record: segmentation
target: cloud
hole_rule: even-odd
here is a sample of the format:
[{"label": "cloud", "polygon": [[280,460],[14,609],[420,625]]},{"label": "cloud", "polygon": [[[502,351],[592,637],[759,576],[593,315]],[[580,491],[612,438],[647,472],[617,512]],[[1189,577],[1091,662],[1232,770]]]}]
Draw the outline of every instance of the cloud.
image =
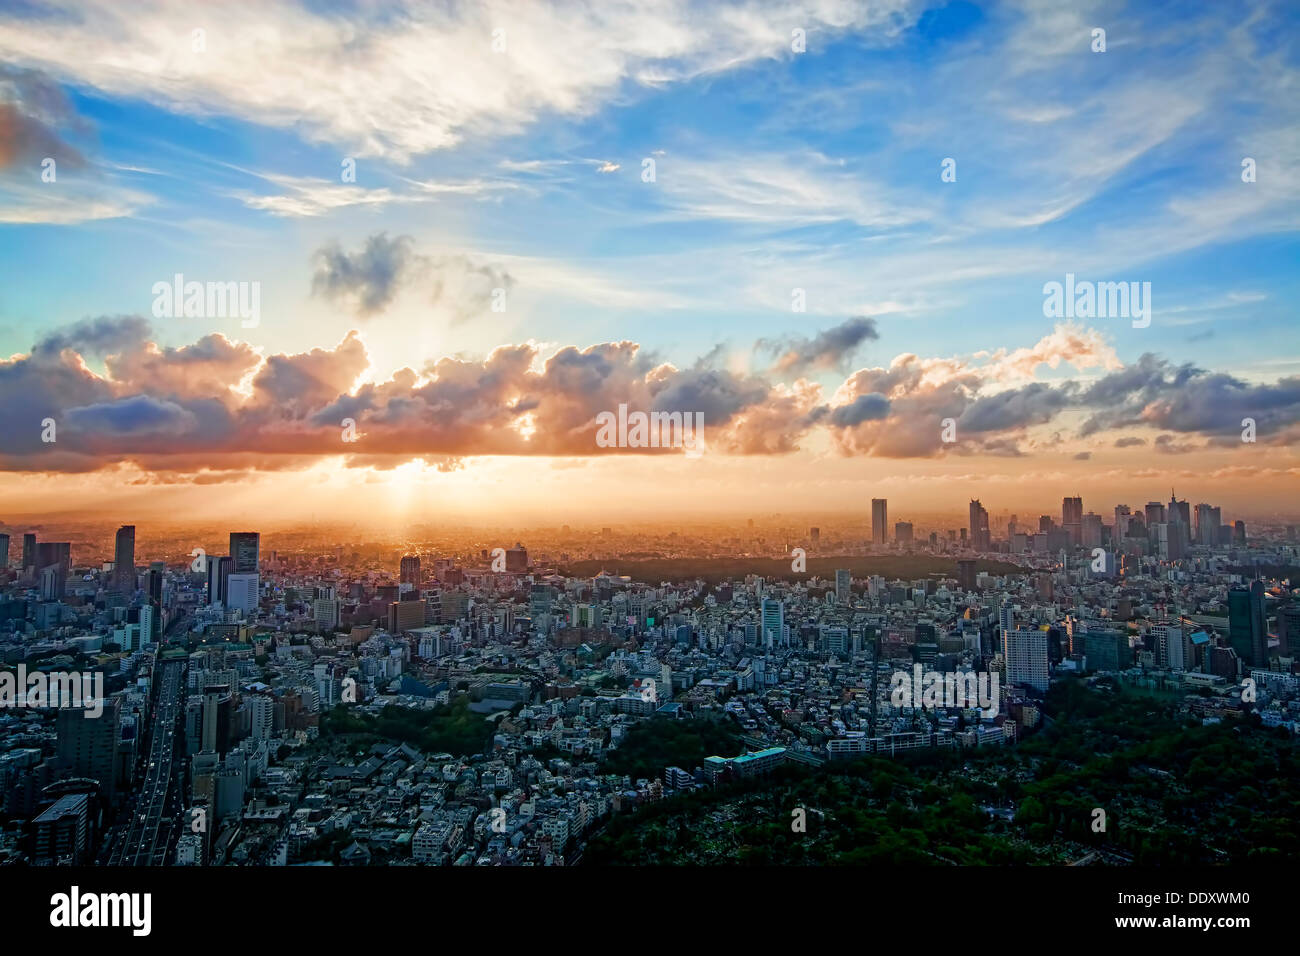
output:
[{"label": "cloud", "polygon": [[377,233],[367,239],[363,249],[355,253],[345,252],[337,242],[328,243],[317,250],[313,257],[317,267],[312,282],[312,293],[337,302],[352,302],[358,315],[368,317],[384,309],[394,298],[404,274],[412,262],[412,239],[406,235],[389,239],[386,233]]},{"label": "cloud", "polygon": [[812,338],[790,338],[780,341],[760,340],[754,348],[771,352],[776,358],[773,370],[779,373],[804,374],[808,372],[835,370],[846,371],[856,349],[865,341],[879,339],[879,333],[874,319],[857,315],[839,325],[822,331]]},{"label": "cloud", "polygon": [[[225,114],[268,126],[295,126],[311,140],[339,145],[355,156],[383,155],[399,161],[455,145],[468,137],[520,134],[542,115],[585,116],[637,85],[648,88],[734,68],[759,59],[791,57],[787,23],[833,32],[856,31],[887,42],[915,18],[909,0],[866,4],[814,3],[793,6],[766,0],[738,4],[633,2],[576,6],[527,0],[501,0],[489,5],[427,5],[405,1],[372,17],[366,7],[249,3],[207,21],[188,10],[155,0],[123,6],[104,0],[55,1],[49,15],[22,17],[22,5],[0,16],[0,60],[45,69],[60,79],[196,115]],[[196,25],[205,28],[205,49],[195,52],[188,41]]]},{"label": "cloud", "polygon": [[[534,343],[501,346],[482,358],[447,356],[373,381],[364,339],[354,330],[332,347],[268,355],[214,333],[182,346],[159,346],[140,316],[94,318],[46,333],[27,354],[0,361],[0,426],[7,438],[0,455],[0,470],[82,472],[129,465],[150,474],[301,470],[324,458],[341,458],[352,467],[395,467],[414,458],[451,470],[478,456],[588,457],[611,454],[679,454],[681,449],[600,447],[596,442],[597,416],[619,409],[701,416],[708,453],[738,457],[794,454],[808,439],[827,437],[838,454],[898,458],[958,456],[1017,457],[1060,447],[1059,428],[1040,439],[1034,434],[1069,413],[1120,411],[1162,431],[1153,446],[1160,454],[1190,454],[1218,436],[1219,417],[1202,414],[1204,402],[1249,400],[1260,406],[1273,431],[1260,430],[1260,443],[1291,441],[1300,422],[1294,378],[1257,386],[1193,368],[1170,366],[1154,355],[1086,386],[1035,382],[1006,388],[1000,379],[1002,359],[896,357],[888,366],[857,369],[827,401],[819,384],[801,378],[791,384],[718,366],[726,355],[718,348],[680,369],[628,340],[543,349]],[[41,421],[48,416],[58,422],[58,442],[41,442]],[[345,418],[354,420],[358,441],[346,441]],[[85,356],[103,357],[103,373],[88,368]],[[943,440],[949,417],[955,426],[956,442]],[[1115,447],[1130,447],[1135,439],[1120,435]],[[1187,409],[1175,400],[1189,394]]]}]

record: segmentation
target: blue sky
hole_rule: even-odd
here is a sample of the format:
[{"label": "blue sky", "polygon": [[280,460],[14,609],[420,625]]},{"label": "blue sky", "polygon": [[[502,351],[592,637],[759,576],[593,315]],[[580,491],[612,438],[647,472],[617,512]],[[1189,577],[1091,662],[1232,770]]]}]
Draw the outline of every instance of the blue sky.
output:
[{"label": "blue sky", "polygon": [[[1051,341],[1055,323],[1042,315],[1043,284],[1065,278],[1151,282],[1154,320],[1146,329],[1109,317],[1082,323],[1088,349],[1042,344],[1043,362],[986,376],[984,388],[1094,381],[1151,353],[1266,386],[1300,374],[1295,312],[1300,241],[1300,9],[1293,4],[816,2],[808,4],[642,2],[591,5],[526,3],[395,5],[382,17],[354,4],[231,6],[90,3],[11,6],[0,14],[0,93],[26,121],[0,174],[0,355],[25,354],[47,331],[98,316],[149,315],[152,285],[180,271],[189,279],[262,283],[262,323],[254,330],[223,319],[155,319],[153,341],[179,347],[215,331],[268,355],[334,348],[354,328],[367,343],[369,382],[452,355],[481,360],[500,344],[532,342],[547,350],[626,340],[681,369],[706,356],[737,375],[768,374],[772,356],[754,343],[806,339],[865,315],[875,330],[840,358],[804,370],[832,406],[854,397],[845,375],[910,354],[967,367]],[[378,234],[401,239],[420,265],[393,279],[377,311],[312,286],[323,247],[354,257]],[[41,182],[41,146],[62,155],[56,183]],[[508,285],[509,309],[487,310],[484,283]],[[345,159],[356,160],[356,183],[339,179]],[[956,160],[956,182],[940,181],[945,158]],[[807,311],[791,311],[793,289],[804,289]],[[1242,182],[1244,158],[1255,160],[1256,181]],[[794,29],[806,31],[806,50],[791,50]],[[645,159],[655,160],[655,182],[641,180]],[[1096,28],[1105,30],[1105,52],[1092,50]]]}]

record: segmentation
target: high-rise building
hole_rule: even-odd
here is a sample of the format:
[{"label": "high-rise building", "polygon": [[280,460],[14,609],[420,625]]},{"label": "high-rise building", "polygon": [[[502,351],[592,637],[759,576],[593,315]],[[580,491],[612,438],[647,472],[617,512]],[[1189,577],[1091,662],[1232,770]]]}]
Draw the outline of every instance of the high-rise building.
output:
[{"label": "high-rise building", "polygon": [[1067,497],[1063,499],[1062,512],[1062,526],[1069,536],[1071,546],[1078,546],[1082,539],[1082,527],[1083,509],[1081,497]]},{"label": "high-rise building", "polygon": [[25,572],[36,567],[37,536],[35,533],[25,533],[23,537],[22,568]]},{"label": "high-rise building", "polygon": [[871,502],[872,514],[872,542],[877,545],[883,545],[887,543],[888,536],[887,521],[887,499],[872,498]]},{"label": "high-rise building", "polygon": [[835,584],[836,600],[840,603],[848,603],[851,596],[851,571],[848,569],[837,569],[835,572]]},{"label": "high-rise building", "polygon": [[506,565],[506,571],[513,573],[523,573],[527,571],[528,567],[528,563],[527,552],[522,543],[517,542],[514,548],[507,549],[505,553]]},{"label": "high-rise building", "polygon": [[114,564],[111,591],[128,598],[135,593],[136,586],[135,551],[135,526],[125,525],[120,527],[116,533],[114,555]]},{"label": "high-rise building", "polygon": [[962,559],[957,561],[957,578],[958,584],[965,592],[973,592],[976,587],[976,562],[972,559]]},{"label": "high-rise building", "polygon": [[230,532],[230,545],[231,573],[257,573],[259,569],[260,545],[260,534],[256,532]]},{"label": "high-rise building", "polygon": [[1091,549],[1100,547],[1102,543],[1103,525],[1101,516],[1095,513],[1082,514],[1080,534],[1080,543],[1084,548]]},{"label": "high-rise building", "polygon": [[162,570],[151,568],[147,573],[147,590],[149,605],[153,612],[152,617],[152,639],[156,641],[161,635],[163,596],[163,582],[164,574]]},{"label": "high-rise building", "polygon": [[819,527],[810,527],[809,537],[812,544],[815,545],[819,544],[820,532]]},{"label": "high-rise building", "polygon": [[115,792],[116,769],[121,703],[121,697],[104,698],[102,713],[97,717],[89,717],[86,710],[79,708],[59,708],[56,715],[57,753],[61,761],[72,770],[72,776],[87,777],[98,781],[102,791],[110,800]]},{"label": "high-rise building", "polygon": [[0,533],[0,571],[8,569],[10,542],[10,535],[6,534]]},{"label": "high-rise building", "polygon": [[1219,531],[1222,523],[1221,518],[1221,509],[1201,502],[1195,506],[1194,514],[1195,518],[1195,540],[1198,545],[1206,547],[1215,547],[1218,543]]},{"label": "high-rise building", "polygon": [[1228,593],[1229,629],[1229,643],[1241,660],[1250,667],[1266,667],[1268,662],[1265,599],[1265,589],[1262,581],[1256,580],[1247,587],[1232,587]]},{"label": "high-rise building", "polygon": [[895,539],[898,544],[903,545],[910,545],[913,541],[913,526],[911,522],[900,521],[895,524]]},{"label": "high-rise building", "polygon": [[969,523],[971,543],[973,548],[977,551],[984,552],[990,550],[991,546],[988,513],[982,506],[979,500],[975,499],[970,501],[969,510]]},{"label": "high-rise building", "polygon": [[400,562],[399,579],[400,583],[409,583],[418,587],[422,584],[421,567],[421,561],[419,555],[407,555],[402,557]]},{"label": "high-rise building", "polygon": [[227,599],[227,583],[231,565],[231,558],[227,556],[207,558],[207,599],[209,604],[225,603]]},{"label": "high-rise building", "polygon": [[1003,655],[1006,674],[1006,683],[1010,686],[1027,687],[1046,693],[1049,685],[1048,632],[1039,630],[1013,629],[1005,632],[1003,639]]},{"label": "high-rise building", "polygon": [[782,600],[768,598],[762,601],[761,608],[761,622],[760,626],[763,647],[784,646],[784,608]]},{"label": "high-rise building", "polygon": [[256,573],[232,573],[227,576],[225,606],[233,610],[238,610],[249,616],[258,608],[260,597],[260,575]]},{"label": "high-rise building", "polygon": [[1233,543],[1239,546],[1243,546],[1247,544],[1246,526],[1244,521],[1239,520],[1234,522],[1233,527]]}]

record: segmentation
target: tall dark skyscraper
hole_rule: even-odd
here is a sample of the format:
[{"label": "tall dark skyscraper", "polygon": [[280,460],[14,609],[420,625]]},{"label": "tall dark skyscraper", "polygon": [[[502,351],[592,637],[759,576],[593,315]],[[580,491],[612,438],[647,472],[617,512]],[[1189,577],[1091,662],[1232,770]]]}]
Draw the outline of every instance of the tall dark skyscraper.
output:
[{"label": "tall dark skyscraper", "polygon": [[116,534],[114,556],[114,566],[112,578],[112,590],[127,597],[134,593],[136,582],[135,559],[135,526],[126,525],[119,528]]},{"label": "tall dark skyscraper", "polygon": [[970,538],[974,549],[978,551],[988,551],[991,545],[988,516],[988,512],[982,506],[979,500],[975,499],[969,503],[969,520]]},{"label": "tall dark skyscraper", "polygon": [[1076,546],[1080,544],[1082,539],[1082,527],[1083,509],[1081,497],[1067,497],[1063,499],[1062,512],[1062,526],[1069,536],[1071,546]]},{"label": "tall dark skyscraper", "polygon": [[162,628],[162,602],[163,570],[152,569],[147,572],[147,588],[149,604],[153,610],[152,623],[152,637],[155,641],[161,634]]},{"label": "tall dark skyscraper", "polygon": [[874,544],[883,545],[887,543],[888,537],[887,512],[887,499],[873,499],[871,500],[872,514],[872,540]]},{"label": "tall dark skyscraper", "polygon": [[8,534],[0,534],[0,570],[7,569],[9,559],[10,537]]},{"label": "tall dark skyscraper", "polygon": [[26,533],[23,538],[22,568],[25,571],[36,566],[36,559],[37,537],[35,533]]},{"label": "tall dark skyscraper", "polygon": [[409,583],[419,587],[422,582],[421,569],[421,561],[419,555],[407,555],[402,557],[400,562],[399,579],[401,583]]},{"label": "tall dark skyscraper", "polygon": [[1265,589],[1262,581],[1254,581],[1247,587],[1232,587],[1228,593],[1229,619],[1229,642],[1241,660],[1251,667],[1262,667],[1267,665],[1267,639],[1265,609]]},{"label": "tall dark skyscraper", "polygon": [[255,573],[259,571],[260,533],[254,532],[231,532],[230,537],[230,545],[231,573]]},{"label": "tall dark skyscraper", "polygon": [[208,603],[225,603],[227,599],[227,583],[231,567],[231,559],[228,555],[218,557],[209,557],[207,566],[208,576],[207,586],[208,596]]}]

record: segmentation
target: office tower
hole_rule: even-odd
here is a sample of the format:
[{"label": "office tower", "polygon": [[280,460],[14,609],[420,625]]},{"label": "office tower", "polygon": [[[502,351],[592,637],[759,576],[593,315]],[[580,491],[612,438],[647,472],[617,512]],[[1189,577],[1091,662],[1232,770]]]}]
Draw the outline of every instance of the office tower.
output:
[{"label": "office tower", "polygon": [[999,610],[999,632],[1000,636],[1005,637],[1006,633],[1015,629],[1014,606],[1009,604],[1003,604]]},{"label": "office tower", "polygon": [[835,572],[835,586],[836,598],[839,603],[848,603],[851,596],[851,572],[847,569],[837,569]]},{"label": "office tower", "polygon": [[37,537],[35,533],[25,533],[23,537],[22,568],[25,572],[36,567],[36,561]]},{"label": "office tower", "polygon": [[214,752],[223,756],[229,748],[230,714],[232,703],[232,695],[227,687],[213,685],[208,688],[203,695],[201,741],[201,750]]},{"label": "office tower", "polygon": [[1045,693],[1049,687],[1048,632],[1037,630],[1014,629],[1005,631],[1003,641],[1003,655],[1006,674],[1006,683],[1010,686],[1026,687]]},{"label": "office tower", "polygon": [[981,504],[977,498],[969,503],[969,524],[972,546],[975,550],[983,552],[990,550],[991,543],[989,530],[988,513]]},{"label": "office tower", "polygon": [[1233,543],[1242,547],[1247,544],[1246,526],[1244,521],[1238,520],[1233,524]]},{"label": "office tower", "polygon": [[7,534],[0,533],[0,571],[8,569],[10,541],[10,536]]},{"label": "office tower", "polygon": [[959,587],[966,592],[973,592],[976,587],[976,562],[972,559],[962,559],[957,562],[957,579]]},{"label": "office tower", "polygon": [[56,715],[57,753],[60,760],[71,769],[73,776],[92,778],[99,782],[102,793],[111,800],[115,792],[115,773],[119,732],[121,700],[118,696],[103,700],[103,712],[97,717],[89,717],[83,708],[59,708]]},{"label": "office tower", "polygon": [[243,612],[246,616],[251,614],[258,608],[260,596],[260,575],[256,573],[230,573],[226,580],[226,595],[224,603],[227,608]]},{"label": "office tower", "polygon": [[260,534],[256,532],[231,532],[230,537],[230,545],[231,573],[257,573],[259,569],[260,545]]},{"label": "office tower", "polygon": [[887,499],[879,499],[873,498],[871,502],[872,514],[872,540],[875,545],[883,545],[887,543]]},{"label": "office tower", "polygon": [[1052,530],[1054,526],[1053,520],[1050,515],[1041,515],[1039,519],[1039,532],[1044,534]]},{"label": "office tower", "polygon": [[340,602],[331,598],[317,597],[313,602],[313,619],[321,628],[333,629],[339,626],[340,618]]},{"label": "office tower", "polygon": [[1114,543],[1117,544],[1123,538],[1128,536],[1133,519],[1130,507],[1122,504],[1115,507]]},{"label": "office tower", "polygon": [[1091,671],[1116,671],[1128,669],[1133,664],[1131,647],[1125,632],[1109,629],[1090,630],[1083,635],[1083,649],[1087,669]]},{"label": "office tower", "polygon": [[1084,548],[1092,549],[1100,547],[1102,543],[1102,530],[1103,526],[1101,516],[1095,513],[1088,513],[1083,515],[1081,520],[1080,541]]},{"label": "office tower", "polygon": [[416,555],[407,555],[402,557],[400,562],[399,579],[400,583],[408,583],[418,587],[422,582],[420,557]]},{"label": "office tower", "polygon": [[1247,587],[1232,587],[1228,593],[1229,629],[1229,643],[1240,659],[1251,667],[1266,667],[1268,662],[1264,582],[1256,580]]},{"label": "office tower", "polygon": [[1070,545],[1075,546],[1080,545],[1082,536],[1081,530],[1083,513],[1082,497],[1067,497],[1063,499],[1062,512],[1062,526],[1069,536]]},{"label": "office tower", "polygon": [[136,589],[135,548],[135,526],[126,524],[118,529],[115,540],[114,561],[111,590],[128,598],[133,595]]},{"label": "office tower", "polygon": [[761,630],[763,647],[784,646],[784,609],[783,602],[777,599],[763,599],[761,606]]},{"label": "office tower", "polygon": [[225,603],[227,596],[227,583],[231,565],[231,558],[227,556],[207,558],[207,599],[209,604]]},{"label": "office tower", "polygon": [[425,626],[426,603],[420,599],[411,601],[396,601],[390,604],[388,610],[388,629],[391,634],[399,634]]},{"label": "office tower", "polygon": [[1167,516],[1166,520],[1170,523],[1178,522],[1190,529],[1191,525],[1190,503],[1185,500],[1179,502],[1171,489],[1171,498],[1167,510]]},{"label": "office tower", "polygon": [[42,568],[57,565],[61,568],[65,577],[71,571],[70,542],[43,542],[35,545],[35,552],[36,568]]},{"label": "office tower", "polygon": [[1221,526],[1221,509],[1204,503],[1196,505],[1194,510],[1195,524],[1195,540],[1198,545],[1206,547],[1213,547],[1217,545]]},{"label": "office tower", "polygon": [[1166,623],[1162,623],[1151,626],[1151,633],[1155,641],[1157,665],[1173,671],[1188,671],[1194,662],[1192,656],[1190,643],[1184,635],[1183,629],[1177,625]]},{"label": "office tower", "polygon": [[1145,523],[1148,528],[1166,521],[1166,514],[1165,507],[1161,502],[1148,502],[1144,509]]},{"label": "office tower", "polygon": [[1174,561],[1183,558],[1186,553],[1187,527],[1179,522],[1163,522],[1152,526],[1151,530],[1157,555],[1162,559]]},{"label": "office tower", "polygon": [[147,590],[149,606],[152,610],[152,631],[151,640],[156,641],[161,635],[162,624],[163,570],[152,569],[147,572]]},{"label": "office tower", "polygon": [[913,542],[913,525],[909,522],[897,522],[895,525],[895,539],[898,544],[909,545]]},{"label": "office tower", "polygon": [[527,571],[528,565],[527,551],[521,543],[517,542],[514,548],[507,549],[505,553],[505,567],[507,572],[514,573],[522,573]]}]

